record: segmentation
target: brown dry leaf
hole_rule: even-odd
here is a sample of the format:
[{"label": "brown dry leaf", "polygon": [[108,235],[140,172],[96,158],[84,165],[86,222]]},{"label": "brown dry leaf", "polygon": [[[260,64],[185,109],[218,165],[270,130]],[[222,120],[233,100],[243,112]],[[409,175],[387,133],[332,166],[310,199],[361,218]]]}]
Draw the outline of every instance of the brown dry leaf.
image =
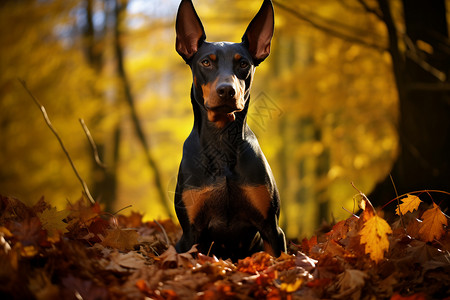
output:
[{"label": "brown dry leaf", "polygon": [[102,240],[102,245],[111,247],[117,249],[121,251],[133,250],[134,246],[138,244],[138,234],[135,230],[131,229],[125,229],[115,228],[107,231],[107,235],[103,241]]},{"label": "brown dry leaf", "polygon": [[82,198],[74,204],[68,207],[71,212],[69,218],[71,219],[70,224],[72,225],[79,222],[85,226],[89,226],[92,221],[97,217],[98,217],[102,210],[100,204],[96,203],[92,206],[88,204],[86,200]]},{"label": "brown dry leaf", "polygon": [[421,202],[420,198],[414,195],[412,195],[408,194],[406,198],[401,199],[402,203],[397,207],[396,212],[397,215],[400,215],[401,212],[402,216],[408,212],[412,212],[415,210],[417,210]]},{"label": "brown dry leaf", "polygon": [[361,293],[366,281],[369,277],[367,273],[359,270],[353,269],[347,269],[341,274],[337,276],[337,282],[331,288],[337,292],[333,296],[333,298],[344,299],[350,299],[357,300],[361,299]]},{"label": "brown dry leaf", "polygon": [[425,211],[422,216],[423,220],[420,227],[419,231],[419,235],[425,242],[429,242],[435,240],[433,239],[439,240],[445,232],[443,226],[447,226],[447,218],[440,209],[440,207],[433,202],[433,207]]},{"label": "brown dry leaf", "polygon": [[164,269],[181,267],[190,268],[195,265],[196,262],[193,258],[192,254],[197,253],[196,245],[193,246],[188,252],[184,253],[177,253],[176,249],[171,245],[165,252],[157,258],[161,261],[161,265]]},{"label": "brown dry leaf", "polygon": [[342,220],[334,225],[331,230],[327,234],[331,240],[339,240],[345,238],[348,232],[349,228],[348,223],[347,225],[347,220]]},{"label": "brown dry leaf", "polygon": [[306,238],[303,239],[301,244],[301,248],[304,253],[309,254],[310,254],[312,248],[316,245],[317,245],[317,236],[312,236],[309,240]]},{"label": "brown dry leaf", "polygon": [[118,217],[118,221],[121,226],[128,228],[137,228],[142,226],[143,224],[142,220],[143,216],[142,214],[138,212],[132,211],[129,216],[119,215]]},{"label": "brown dry leaf", "polygon": [[361,238],[361,244],[365,244],[365,253],[370,254],[370,258],[376,262],[378,262],[384,258],[384,252],[389,249],[389,244],[388,235],[393,233],[389,225],[385,220],[378,216],[374,215],[364,223],[363,227],[360,232]]},{"label": "brown dry leaf", "polygon": [[111,260],[109,264],[104,269],[121,270],[120,266],[121,267],[131,269],[139,269],[144,267],[146,261],[145,257],[135,251],[131,251],[127,253],[121,253],[116,250],[112,252],[109,256],[110,260]]},{"label": "brown dry leaf", "polygon": [[10,229],[16,240],[18,240],[25,246],[34,245],[38,245],[45,237],[45,231],[42,230],[41,222],[38,217],[33,217],[25,219],[21,222],[14,222]]},{"label": "brown dry leaf", "polygon": [[[418,262],[424,265],[428,263],[433,260],[440,260],[438,259],[444,256],[444,252],[430,245],[425,242],[418,240],[414,240],[408,245],[411,246],[407,248],[407,252],[413,259],[414,257],[414,261]],[[448,260],[443,260],[447,261],[448,264]]]},{"label": "brown dry leaf", "polygon": [[51,207],[51,205],[45,201],[45,199],[43,195],[39,200],[39,201],[35,203],[31,209],[34,213],[42,213],[44,210],[52,208]]}]

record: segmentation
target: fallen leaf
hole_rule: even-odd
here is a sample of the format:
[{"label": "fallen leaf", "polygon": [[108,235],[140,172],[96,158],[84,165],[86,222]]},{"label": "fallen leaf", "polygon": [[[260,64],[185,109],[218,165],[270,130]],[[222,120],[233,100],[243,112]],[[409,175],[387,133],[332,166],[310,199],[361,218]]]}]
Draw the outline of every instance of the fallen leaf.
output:
[{"label": "fallen leaf", "polygon": [[447,218],[440,209],[439,206],[433,203],[433,207],[425,211],[422,216],[423,220],[420,227],[419,231],[419,235],[425,242],[429,242],[435,240],[433,239],[439,240],[445,232],[443,226],[447,226]]},{"label": "fallen leaf", "polygon": [[349,228],[347,224],[347,220],[342,220],[334,225],[331,230],[326,234],[333,240],[339,240],[346,237]]},{"label": "fallen leaf", "polygon": [[265,252],[258,252],[249,257],[247,257],[243,259],[238,261],[238,265],[237,266],[238,270],[245,273],[256,274],[266,269],[273,264],[273,260],[272,256]]},{"label": "fallen leaf", "polygon": [[398,294],[394,294],[391,298],[391,300],[426,300],[427,298],[427,296],[426,295],[422,293],[417,293],[419,294],[415,294],[408,296],[402,296]]},{"label": "fallen leaf", "polygon": [[135,251],[131,251],[127,253],[121,253],[116,250],[109,255],[110,261],[111,259],[110,264],[109,264],[104,268],[108,269],[117,270],[121,270],[122,272],[122,269],[117,267],[118,266],[125,268],[132,269],[139,269],[145,266],[145,261],[146,263],[145,257]]},{"label": "fallen leaf", "polygon": [[188,252],[184,253],[177,253],[176,249],[171,245],[164,253],[159,256],[158,260],[162,261],[161,262],[161,266],[165,269],[181,267],[185,267],[189,268],[195,265],[195,262],[193,258],[192,254],[197,253],[196,245],[193,246]]},{"label": "fallen leaf", "polygon": [[41,222],[38,217],[32,217],[26,219],[21,222],[14,222],[10,229],[16,240],[19,240],[24,246],[33,245],[38,245],[41,241],[45,239],[45,231],[42,230]]},{"label": "fallen leaf", "polygon": [[295,280],[295,281],[288,283],[284,282],[280,285],[280,289],[288,293],[292,293],[298,290],[301,286],[305,280],[303,277],[300,277]]},{"label": "fallen leaf", "polygon": [[86,199],[83,198],[79,200],[74,204],[70,205],[67,209],[71,211],[69,219],[71,219],[70,224],[79,223],[83,224],[85,226],[89,226],[92,221],[96,219],[99,215],[101,211],[101,207],[99,203],[96,203],[92,206],[87,203]]},{"label": "fallen leaf", "polygon": [[384,258],[384,253],[389,247],[388,233],[389,234],[393,233],[389,225],[385,220],[378,216],[374,215],[365,222],[360,232],[361,238],[361,244],[365,244],[365,253],[370,255],[370,258],[376,262],[378,262]]},{"label": "fallen leaf", "polygon": [[415,210],[417,210],[421,202],[420,198],[414,195],[412,195],[408,194],[406,198],[401,199],[402,203],[397,207],[396,212],[397,215],[400,215],[401,212],[402,216],[408,212],[412,212]]},{"label": "fallen leaf", "polygon": [[42,226],[47,232],[48,237],[53,240],[59,240],[59,235],[68,232],[67,228],[68,224],[63,221],[71,212],[66,210],[57,211],[56,207],[46,208],[42,213],[37,213],[38,216],[42,224]]},{"label": "fallen leaf", "polygon": [[115,228],[107,231],[107,235],[103,241],[102,240],[102,245],[112,247],[110,248],[115,248],[122,251],[133,250],[134,246],[138,244],[138,234],[135,230],[129,229],[125,229]]},{"label": "fallen leaf", "polygon": [[363,286],[364,287],[366,279],[369,277],[367,273],[359,270],[353,269],[347,269],[341,274],[336,277],[337,282],[333,286],[337,293],[333,295],[333,298],[358,300],[361,299],[361,294]]},{"label": "fallen leaf", "polygon": [[309,254],[312,248],[316,245],[317,245],[317,236],[312,236],[309,240],[306,238],[303,239],[301,244],[301,248],[304,253]]},{"label": "fallen leaf", "polygon": [[129,216],[119,215],[118,217],[118,221],[123,227],[130,228],[137,228],[142,226],[142,219],[143,215],[137,212],[133,211],[132,211]]},{"label": "fallen leaf", "polygon": [[299,251],[298,251],[296,255],[295,263],[296,265],[297,266],[302,268],[309,272],[315,268],[318,261],[309,257],[303,253]]}]

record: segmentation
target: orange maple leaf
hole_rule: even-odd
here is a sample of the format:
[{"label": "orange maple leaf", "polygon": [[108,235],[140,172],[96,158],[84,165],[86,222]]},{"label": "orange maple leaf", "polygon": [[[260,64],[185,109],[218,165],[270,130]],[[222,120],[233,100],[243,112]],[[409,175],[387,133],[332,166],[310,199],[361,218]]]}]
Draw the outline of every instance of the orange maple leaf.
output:
[{"label": "orange maple leaf", "polygon": [[420,227],[419,232],[419,236],[426,242],[432,241],[435,239],[439,240],[440,238],[445,232],[443,225],[447,225],[447,218],[441,210],[439,206],[433,203],[433,207],[425,211],[422,216],[423,220]]},{"label": "orange maple leaf", "polygon": [[402,215],[406,214],[408,212],[412,212],[417,209],[422,201],[417,196],[408,194],[407,197],[402,199],[402,202],[404,203],[399,204],[396,210],[396,214],[399,215],[400,215],[400,211]]},{"label": "orange maple leaf", "polygon": [[384,257],[384,253],[389,247],[388,234],[392,234],[392,230],[387,222],[383,219],[377,215],[373,215],[371,218],[367,219],[362,228],[360,232],[361,239],[360,240],[361,244],[365,244],[365,253],[370,254],[370,258],[376,262],[381,261]]}]

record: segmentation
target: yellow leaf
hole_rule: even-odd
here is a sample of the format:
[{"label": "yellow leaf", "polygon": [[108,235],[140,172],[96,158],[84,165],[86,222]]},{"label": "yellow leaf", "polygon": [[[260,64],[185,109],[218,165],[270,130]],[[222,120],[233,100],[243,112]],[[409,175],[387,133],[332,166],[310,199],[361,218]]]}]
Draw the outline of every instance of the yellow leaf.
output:
[{"label": "yellow leaf", "polygon": [[25,257],[31,257],[35,256],[38,252],[38,249],[33,245],[27,245],[29,246],[24,246],[21,250],[21,255]]},{"label": "yellow leaf", "polygon": [[289,283],[287,283],[283,282],[280,286],[280,289],[288,293],[292,293],[298,290],[301,286],[304,281],[304,278],[300,277],[293,282]]},{"label": "yellow leaf", "polygon": [[71,213],[67,210],[57,211],[56,207],[51,207],[53,208],[46,209],[41,213],[37,214],[42,224],[42,226],[47,232],[47,234],[50,239],[57,240],[59,239],[59,234],[63,234],[68,231],[66,227],[68,224],[62,221]]},{"label": "yellow leaf", "polygon": [[407,197],[402,199],[403,204],[402,202],[397,208],[396,211],[397,215],[400,215],[400,211],[402,215],[406,214],[408,212],[412,212],[417,209],[422,201],[421,201],[419,197],[412,195],[408,194]]},{"label": "yellow leaf", "polygon": [[423,220],[420,227],[419,232],[419,236],[426,242],[432,241],[435,239],[439,240],[442,235],[443,235],[445,231],[442,225],[447,225],[447,219],[443,212],[440,210],[439,206],[433,203],[433,207],[425,211],[422,216]]},{"label": "yellow leaf", "polygon": [[381,261],[384,257],[384,253],[389,247],[388,233],[389,234],[393,233],[389,225],[385,220],[378,216],[374,215],[365,222],[360,232],[361,238],[361,244],[365,244],[365,253],[370,254],[370,258],[376,262]]}]

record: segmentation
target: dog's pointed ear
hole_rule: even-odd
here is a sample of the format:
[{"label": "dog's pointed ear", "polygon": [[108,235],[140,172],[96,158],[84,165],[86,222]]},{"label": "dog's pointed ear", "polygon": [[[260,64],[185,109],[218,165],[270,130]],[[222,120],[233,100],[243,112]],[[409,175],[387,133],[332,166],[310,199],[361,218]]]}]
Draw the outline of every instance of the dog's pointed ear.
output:
[{"label": "dog's pointed ear", "polygon": [[194,8],[193,4],[191,0],[182,0],[178,9],[177,17],[176,22],[176,50],[183,58],[187,63],[197,51],[200,46],[206,38],[205,32],[202,24]]},{"label": "dog's pointed ear", "polygon": [[253,59],[256,66],[264,60],[268,56],[270,52],[271,40],[273,35],[274,29],[274,13],[273,6],[271,0],[264,0],[264,1],[259,11],[250,23],[243,37],[242,36],[242,41],[249,51]]}]

